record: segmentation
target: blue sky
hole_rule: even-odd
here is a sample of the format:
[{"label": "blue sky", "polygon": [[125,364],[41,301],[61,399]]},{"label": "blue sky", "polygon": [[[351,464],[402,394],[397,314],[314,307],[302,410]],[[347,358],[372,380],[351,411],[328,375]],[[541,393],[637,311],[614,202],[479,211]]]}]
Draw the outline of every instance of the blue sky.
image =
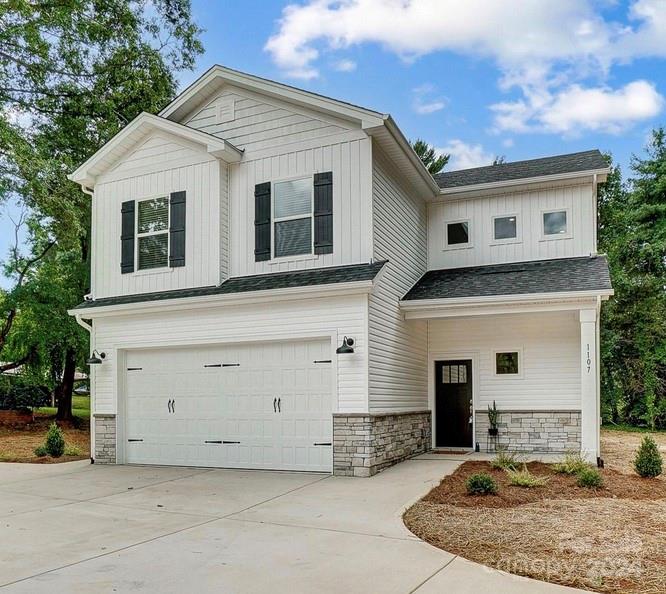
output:
[{"label": "blue sky", "polygon": [[[301,0],[297,2],[262,0],[192,0],[195,21],[205,29],[202,38],[206,50],[194,72],[180,76],[184,87],[215,63],[308,89],[391,114],[408,138],[421,138],[452,155],[450,169],[484,165],[500,154],[510,161],[595,148],[611,152],[626,172],[632,154],[640,154],[652,128],[666,121],[666,0],[559,0],[553,3],[542,0],[341,0]],[[11,228],[5,213],[0,213],[0,257],[7,253]]]}]

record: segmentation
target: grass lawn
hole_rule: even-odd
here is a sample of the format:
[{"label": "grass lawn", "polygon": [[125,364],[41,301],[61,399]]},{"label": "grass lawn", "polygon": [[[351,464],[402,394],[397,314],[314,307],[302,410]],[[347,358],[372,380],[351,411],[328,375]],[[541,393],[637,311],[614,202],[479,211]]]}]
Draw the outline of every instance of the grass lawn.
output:
[{"label": "grass lawn", "polygon": [[45,463],[64,462],[73,460],[90,458],[90,435],[89,430],[90,408],[90,397],[73,395],[73,412],[76,422],[70,426],[62,426],[67,448],[66,455],[56,459],[49,457],[38,457],[34,455],[34,449],[43,443],[49,426],[54,419],[56,409],[51,407],[43,407],[35,411],[34,422],[25,427],[0,427],[0,462],[26,462]]},{"label": "grass lawn", "polygon": [[[595,490],[577,486],[575,476],[556,474],[550,464],[528,463],[531,474],[548,478],[545,486],[530,488],[511,486],[504,470],[492,470],[489,463],[481,461],[466,462],[405,513],[404,520],[409,529],[422,539],[447,551],[498,569],[542,580],[605,593],[653,594],[666,592],[666,479],[662,476],[655,479],[642,479],[633,472],[631,461],[642,437],[642,433],[602,430],[602,452],[606,467],[601,471],[605,486]],[[481,471],[492,475],[498,486],[497,495],[471,496],[466,493],[465,482],[470,475]],[[666,455],[666,433],[654,434],[662,453]]]}]

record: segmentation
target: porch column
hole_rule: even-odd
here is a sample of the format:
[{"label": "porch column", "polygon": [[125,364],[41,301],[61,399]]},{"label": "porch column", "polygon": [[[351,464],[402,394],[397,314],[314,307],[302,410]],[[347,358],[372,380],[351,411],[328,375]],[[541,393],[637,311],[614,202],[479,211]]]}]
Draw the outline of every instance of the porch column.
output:
[{"label": "porch column", "polygon": [[592,309],[580,310],[580,333],[581,345],[580,349],[581,365],[581,454],[590,462],[595,462],[599,452],[598,434],[599,412],[597,341],[597,309]]}]

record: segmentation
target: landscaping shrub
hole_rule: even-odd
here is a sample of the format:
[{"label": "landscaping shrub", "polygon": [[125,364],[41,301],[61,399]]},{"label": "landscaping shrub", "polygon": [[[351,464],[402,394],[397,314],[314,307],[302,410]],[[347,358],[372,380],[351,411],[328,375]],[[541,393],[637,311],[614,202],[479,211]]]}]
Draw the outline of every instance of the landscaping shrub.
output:
[{"label": "landscaping shrub", "polygon": [[600,473],[597,469],[588,466],[577,473],[577,485],[580,487],[593,488],[595,489],[603,486],[603,479]]},{"label": "landscaping shrub", "polygon": [[491,467],[495,469],[508,470],[516,470],[519,466],[518,454],[509,452],[504,448],[498,448],[496,456],[490,463]]},{"label": "landscaping shrub", "polygon": [[66,456],[81,456],[81,449],[75,446],[68,445],[65,447],[64,454]]},{"label": "landscaping shrub", "polygon": [[638,475],[644,478],[652,478],[658,476],[662,473],[663,460],[655,440],[647,434],[643,439],[634,460],[634,468]]},{"label": "landscaping shrub", "polygon": [[46,446],[42,444],[42,445],[39,446],[35,448],[34,452],[35,456],[40,457],[44,457],[48,455],[48,453],[46,449]]},{"label": "landscaping shrub", "polygon": [[579,474],[580,472],[589,468],[589,464],[585,460],[578,452],[567,452],[563,461],[553,465],[553,470],[557,473],[562,473],[571,475],[574,474]]},{"label": "landscaping shrub", "polygon": [[47,433],[46,440],[44,446],[49,455],[55,458],[60,457],[64,454],[65,448],[65,440],[62,431],[55,422],[51,424]]},{"label": "landscaping shrub", "polygon": [[469,495],[479,495],[496,494],[498,489],[495,480],[488,473],[476,473],[469,477],[466,482],[466,488]]},{"label": "landscaping shrub", "polygon": [[527,488],[544,487],[548,481],[549,478],[533,475],[524,463],[522,470],[517,470],[508,468],[506,469],[511,485]]}]

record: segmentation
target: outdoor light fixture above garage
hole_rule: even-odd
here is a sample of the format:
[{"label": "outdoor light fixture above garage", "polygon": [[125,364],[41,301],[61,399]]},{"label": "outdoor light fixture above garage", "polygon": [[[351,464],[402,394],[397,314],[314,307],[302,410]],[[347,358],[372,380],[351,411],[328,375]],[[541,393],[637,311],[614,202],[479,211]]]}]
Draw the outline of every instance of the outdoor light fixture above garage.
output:
[{"label": "outdoor light fixture above garage", "polygon": [[107,356],[104,352],[99,353],[97,350],[94,350],[91,356],[86,360],[86,364],[91,365],[99,365],[103,363],[103,359]]},{"label": "outdoor light fixture above garage", "polygon": [[342,342],[341,346],[336,349],[336,354],[349,354],[354,353],[353,344],[354,346],[354,339],[349,337],[345,336]]}]

